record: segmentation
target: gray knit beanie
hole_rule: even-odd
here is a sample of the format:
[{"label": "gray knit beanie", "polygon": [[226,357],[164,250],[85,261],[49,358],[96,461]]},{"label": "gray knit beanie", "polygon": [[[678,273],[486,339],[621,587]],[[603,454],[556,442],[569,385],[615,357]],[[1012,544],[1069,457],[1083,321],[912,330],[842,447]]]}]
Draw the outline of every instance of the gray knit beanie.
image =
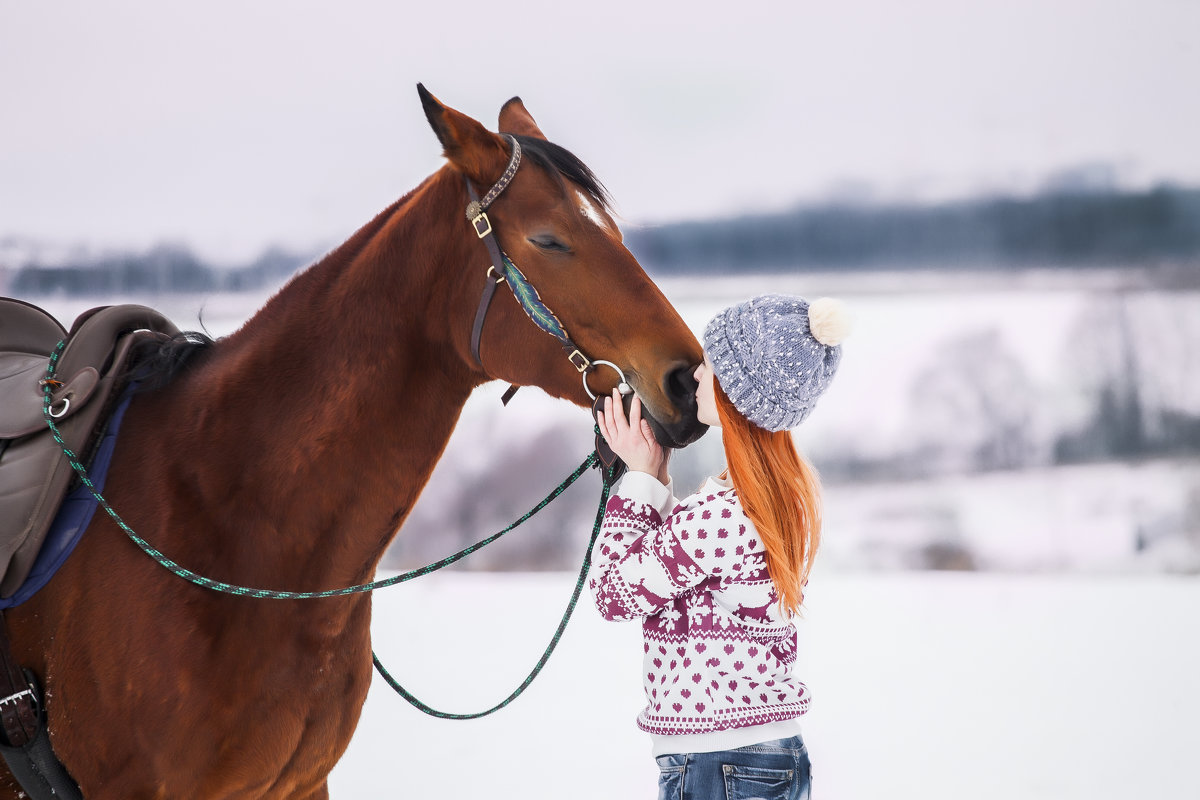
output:
[{"label": "gray knit beanie", "polygon": [[800,424],[810,413],[817,399],[830,383],[841,359],[840,343],[848,331],[849,319],[840,301],[825,298],[809,303],[799,296],[763,295],[726,309],[711,320],[704,331],[704,350],[712,364],[715,377],[733,404],[748,420],[769,431],[787,430]]}]

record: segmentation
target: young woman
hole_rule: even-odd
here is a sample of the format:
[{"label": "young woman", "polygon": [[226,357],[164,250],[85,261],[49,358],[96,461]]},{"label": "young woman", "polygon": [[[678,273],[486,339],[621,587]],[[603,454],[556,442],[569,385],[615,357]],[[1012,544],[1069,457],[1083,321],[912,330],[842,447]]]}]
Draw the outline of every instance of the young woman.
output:
[{"label": "young woman", "polygon": [[805,419],[837,370],[847,318],[838,301],[766,295],[726,309],[709,323],[704,334],[705,361],[695,369],[699,420],[721,428],[728,469],[679,502],[672,494],[667,453],[656,443],[635,396],[627,418],[616,392],[597,418],[601,433],[629,468],[608,502],[590,587],[601,614],[609,620],[642,619],[644,646],[643,679],[647,702],[637,724],[651,735],[660,772],[659,799],[808,798],[811,770],[798,719],[810,704],[807,687],[791,675],[797,639],[792,619],[799,608],[821,531],[818,476],[797,452],[789,431]]}]

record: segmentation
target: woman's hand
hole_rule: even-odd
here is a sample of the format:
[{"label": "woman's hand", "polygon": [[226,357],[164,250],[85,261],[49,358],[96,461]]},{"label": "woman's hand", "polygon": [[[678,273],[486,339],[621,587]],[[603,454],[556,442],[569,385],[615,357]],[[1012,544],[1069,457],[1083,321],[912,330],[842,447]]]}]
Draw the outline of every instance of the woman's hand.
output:
[{"label": "woman's hand", "polygon": [[615,388],[611,398],[607,398],[602,412],[597,413],[598,426],[606,442],[631,470],[647,473],[666,485],[669,480],[668,472],[669,454],[656,440],[648,422],[641,417],[641,400],[634,394],[627,421],[619,392]]}]

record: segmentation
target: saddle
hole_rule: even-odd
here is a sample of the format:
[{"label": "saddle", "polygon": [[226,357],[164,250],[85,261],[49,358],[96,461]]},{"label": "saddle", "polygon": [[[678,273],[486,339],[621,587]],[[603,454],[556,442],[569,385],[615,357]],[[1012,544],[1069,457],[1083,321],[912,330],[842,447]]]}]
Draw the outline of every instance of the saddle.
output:
[{"label": "saddle", "polygon": [[50,400],[50,410],[65,445],[87,465],[109,414],[126,383],[134,346],[149,337],[166,339],[180,332],[170,321],[152,309],[135,304],[95,308],[79,316],[69,333],[43,309],[14,299],[0,297],[0,577],[0,597],[11,597],[26,580],[51,524],[72,483],[75,474],[45,421],[43,379],[47,378],[47,366],[60,341],[67,341],[58,359]]}]

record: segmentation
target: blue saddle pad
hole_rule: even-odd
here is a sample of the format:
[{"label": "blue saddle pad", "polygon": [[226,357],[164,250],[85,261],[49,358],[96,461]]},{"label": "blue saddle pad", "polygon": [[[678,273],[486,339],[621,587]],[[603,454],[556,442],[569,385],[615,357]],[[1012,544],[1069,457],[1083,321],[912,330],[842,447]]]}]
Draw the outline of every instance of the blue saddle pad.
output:
[{"label": "blue saddle pad", "polygon": [[[73,551],[84,531],[90,523],[99,503],[89,488],[80,482],[65,498],[51,525],[41,548],[25,581],[10,597],[0,598],[0,610],[16,606],[26,601],[47,584]],[[111,418],[87,472],[97,492],[102,492],[124,414],[133,397],[132,385],[125,393]]]}]

